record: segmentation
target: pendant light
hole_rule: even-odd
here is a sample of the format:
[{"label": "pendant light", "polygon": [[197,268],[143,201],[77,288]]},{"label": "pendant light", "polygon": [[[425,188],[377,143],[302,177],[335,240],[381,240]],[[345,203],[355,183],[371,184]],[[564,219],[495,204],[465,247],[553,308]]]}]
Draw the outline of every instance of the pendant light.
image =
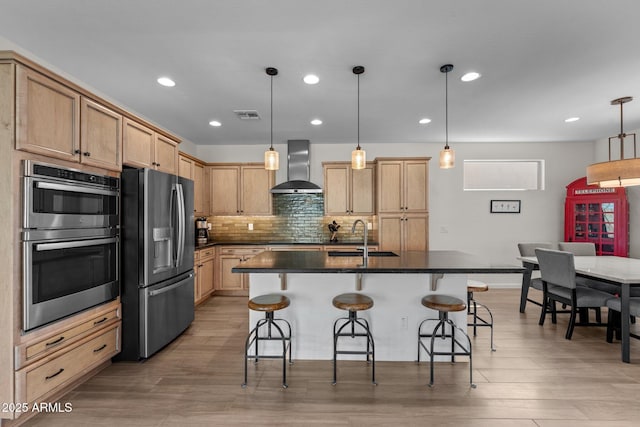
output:
[{"label": "pendant light", "polygon": [[454,150],[449,147],[448,140],[448,73],[453,70],[453,65],[447,64],[440,67],[440,71],[445,74],[445,144],[444,149],[440,151],[440,155],[439,162],[440,168],[445,169],[453,168],[455,160],[455,154]]},{"label": "pendant light", "polygon": [[357,145],[356,149],[352,153],[352,169],[364,169],[366,166],[366,152],[360,148],[360,131],[359,127],[360,115],[360,75],[364,73],[365,69],[363,66],[356,66],[351,70],[357,77],[357,141]]},{"label": "pendant light", "polygon": [[270,119],[271,123],[270,128],[270,145],[269,150],[265,151],[264,160],[266,170],[279,170],[279,154],[273,147],[273,77],[278,74],[278,69],[269,66],[266,70],[266,74],[270,76],[271,84],[270,107],[271,111],[270,114]]},{"label": "pendant light", "polygon": [[[611,101],[611,105],[620,105],[620,133],[616,136],[609,137],[609,161],[593,164],[587,167],[587,183],[599,185],[601,187],[625,187],[629,186],[640,185],[640,158],[636,158],[636,133],[626,134],[623,130],[623,105],[628,102],[632,101],[633,97],[622,97]],[[624,159],[624,141],[627,136],[633,136],[633,158]],[[611,144],[612,140],[617,138],[619,140],[620,150],[620,160],[611,160]]]}]

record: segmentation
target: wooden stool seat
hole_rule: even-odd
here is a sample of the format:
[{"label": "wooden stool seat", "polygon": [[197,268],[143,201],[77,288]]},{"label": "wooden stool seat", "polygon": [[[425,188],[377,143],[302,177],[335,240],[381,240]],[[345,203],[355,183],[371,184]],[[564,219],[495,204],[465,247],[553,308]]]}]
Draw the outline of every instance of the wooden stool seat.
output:
[{"label": "wooden stool seat", "polygon": [[339,309],[351,311],[360,311],[370,309],[374,304],[373,300],[369,297],[365,295],[357,293],[344,293],[346,294],[341,294],[333,298],[333,306]]},{"label": "wooden stool seat", "polygon": [[467,291],[470,292],[485,292],[489,290],[489,288],[487,284],[483,282],[474,280],[468,280],[467,283]]},{"label": "wooden stool seat", "polygon": [[453,312],[464,311],[467,307],[464,301],[456,297],[451,296],[447,295],[441,295],[431,294],[433,295],[428,295],[422,298],[422,305],[428,308],[439,311],[444,312]]},{"label": "wooden stool seat", "polygon": [[275,311],[286,308],[291,304],[289,298],[283,295],[275,294],[267,294],[252,298],[248,303],[248,308],[255,311],[270,312]]}]

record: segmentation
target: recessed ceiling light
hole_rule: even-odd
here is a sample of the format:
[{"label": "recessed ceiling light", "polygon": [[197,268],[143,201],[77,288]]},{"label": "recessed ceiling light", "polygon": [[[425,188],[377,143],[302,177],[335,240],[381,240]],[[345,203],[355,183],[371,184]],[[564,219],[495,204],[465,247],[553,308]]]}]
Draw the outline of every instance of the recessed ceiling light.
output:
[{"label": "recessed ceiling light", "polygon": [[481,74],[480,74],[476,72],[469,72],[465,74],[460,78],[463,82],[468,82],[473,81],[481,77]]},{"label": "recessed ceiling light", "polygon": [[322,120],[318,119],[314,119],[309,122],[313,125],[321,125],[323,123]]},{"label": "recessed ceiling light", "polygon": [[423,118],[419,120],[419,124],[427,124],[431,122],[431,119],[427,118]]},{"label": "recessed ceiling light", "polygon": [[157,82],[161,85],[167,87],[174,87],[176,84],[173,80],[168,77],[161,77],[157,79]]},{"label": "recessed ceiling light", "polygon": [[317,75],[311,74],[307,74],[309,75],[304,76],[303,80],[306,84],[313,85],[318,83],[319,82],[319,78]]},{"label": "recessed ceiling light", "polygon": [[220,122],[216,120],[213,120],[209,122],[209,125],[215,127],[219,127],[221,126],[221,122]]},{"label": "recessed ceiling light", "polygon": [[564,120],[567,123],[575,122],[581,119],[579,118],[581,117],[571,117]]}]

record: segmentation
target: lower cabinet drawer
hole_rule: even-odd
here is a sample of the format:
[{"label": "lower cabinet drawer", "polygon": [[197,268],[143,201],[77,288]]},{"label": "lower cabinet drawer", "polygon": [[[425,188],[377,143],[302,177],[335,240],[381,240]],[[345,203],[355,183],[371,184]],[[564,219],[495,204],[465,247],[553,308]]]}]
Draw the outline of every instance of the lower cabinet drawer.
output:
[{"label": "lower cabinet drawer", "polygon": [[62,354],[43,363],[36,363],[32,366],[25,367],[16,373],[16,381],[17,395],[23,397],[28,402],[33,402],[40,397],[52,391],[59,386],[74,379],[80,374],[92,368],[109,359],[120,350],[120,325],[118,324],[115,328],[109,329],[89,340],[67,351],[61,350]]}]

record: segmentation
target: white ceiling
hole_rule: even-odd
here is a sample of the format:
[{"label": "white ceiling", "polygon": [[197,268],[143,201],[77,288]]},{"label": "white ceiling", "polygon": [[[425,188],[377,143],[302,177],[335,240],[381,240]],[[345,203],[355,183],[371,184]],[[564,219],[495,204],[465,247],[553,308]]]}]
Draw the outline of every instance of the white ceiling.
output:
[{"label": "white ceiling", "polygon": [[[445,135],[444,112],[445,77],[438,69],[447,62],[456,66],[449,76],[449,137],[452,144],[458,141],[573,141],[598,139],[619,133],[619,110],[609,102],[624,95],[639,98],[625,106],[625,130],[640,129],[640,0],[439,0],[120,0],[98,1],[62,0],[0,0],[0,36],[38,58],[78,79],[118,103],[195,144],[269,144],[269,79],[264,70],[269,65],[281,71],[274,79],[274,143],[303,138],[315,143],[354,142],[357,137],[357,79],[351,70],[354,65],[366,66],[360,81],[360,136],[362,144],[393,141],[443,143]],[[259,121],[240,121],[232,112],[238,109],[256,109],[263,118]],[[471,83],[462,83],[458,77],[470,70],[481,72],[483,78]],[[304,85],[301,77],[311,71],[322,79],[316,86]],[[178,83],[170,89],[157,85],[156,77],[167,75]],[[317,128],[308,122],[317,117],[325,122]],[[430,125],[417,124],[422,116],[432,118]],[[216,129],[207,124],[213,118],[223,123]],[[567,124],[564,118],[579,116],[579,121]]]}]

